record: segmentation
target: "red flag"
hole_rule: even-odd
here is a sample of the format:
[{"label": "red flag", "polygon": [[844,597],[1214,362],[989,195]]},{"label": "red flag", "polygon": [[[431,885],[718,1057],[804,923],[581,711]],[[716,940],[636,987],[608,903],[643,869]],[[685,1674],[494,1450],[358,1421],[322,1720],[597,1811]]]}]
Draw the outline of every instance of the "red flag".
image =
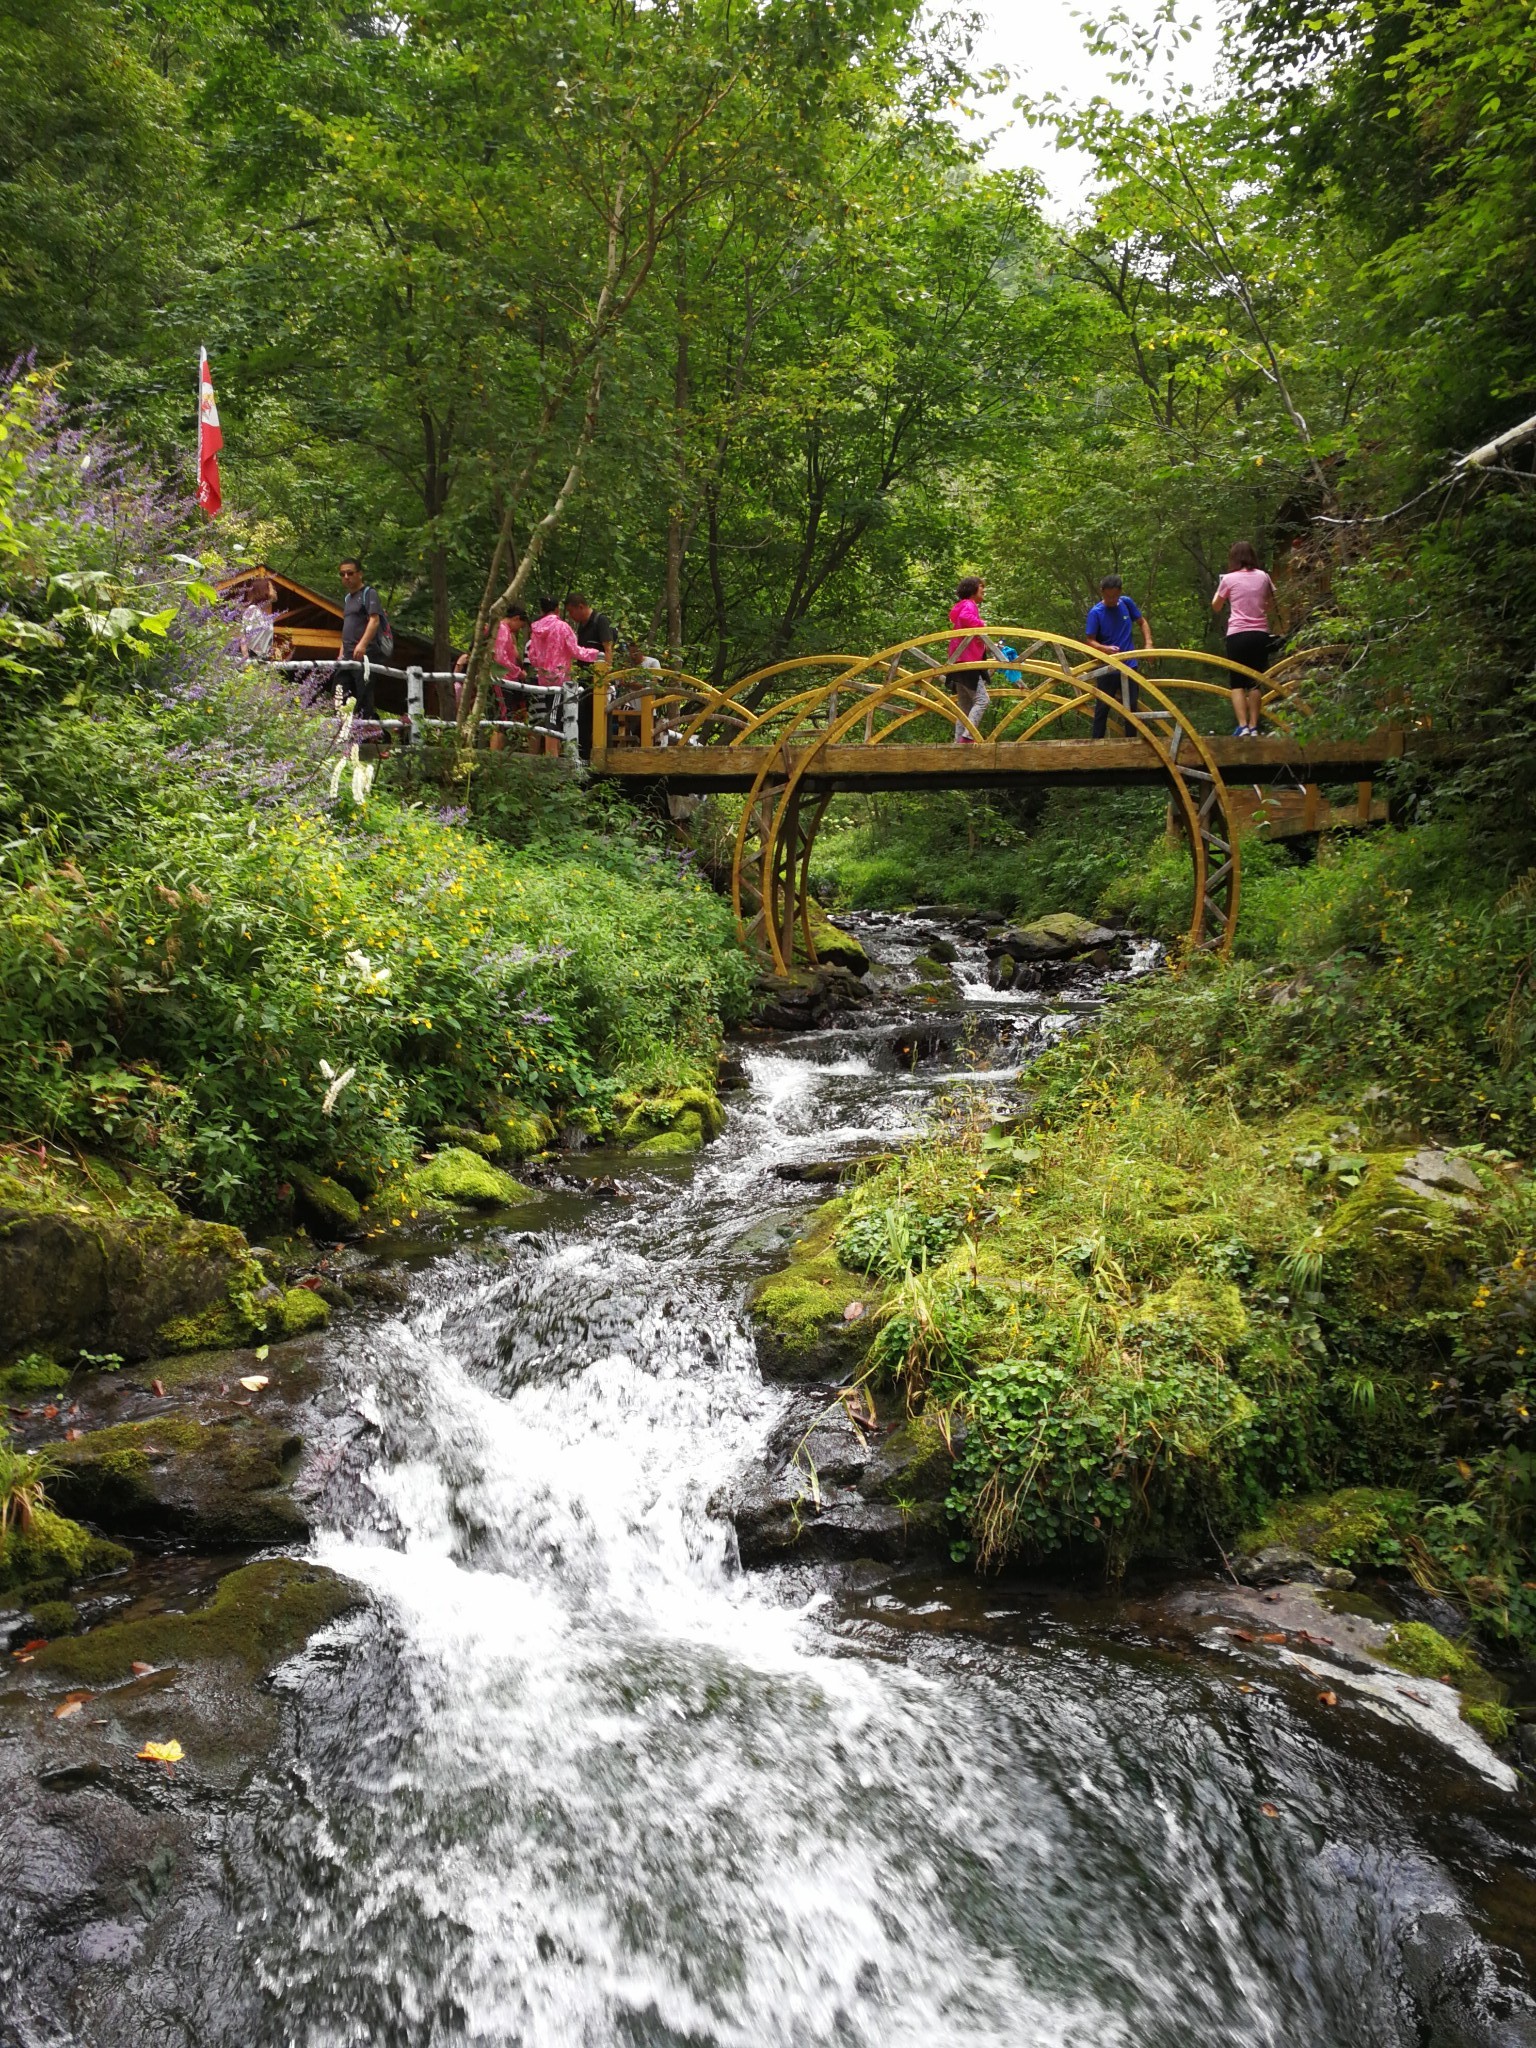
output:
[{"label": "red flag", "polygon": [[218,457],[223,441],[206,348],[200,348],[199,403],[198,500],[206,515],[211,518],[220,513],[222,501]]}]

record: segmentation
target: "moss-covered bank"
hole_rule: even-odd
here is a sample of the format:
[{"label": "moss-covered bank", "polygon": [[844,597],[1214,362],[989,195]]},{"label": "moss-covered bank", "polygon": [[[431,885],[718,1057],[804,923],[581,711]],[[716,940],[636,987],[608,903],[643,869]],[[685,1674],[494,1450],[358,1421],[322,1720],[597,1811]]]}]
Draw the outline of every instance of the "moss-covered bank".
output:
[{"label": "moss-covered bank", "polygon": [[964,1426],[948,1503],[957,1555],[991,1569],[1015,1557],[1198,1558],[1239,1542],[1289,1542],[1353,1568],[1404,1568],[1464,1599],[1497,1632],[1524,1634],[1530,1594],[1503,1432],[1524,1420],[1532,1203],[1528,1182],[1505,1162],[1364,1138],[1359,1126],[1313,1112],[1252,1123],[1189,1100],[1176,1078],[1144,1047],[1109,1074],[1100,1049],[1085,1041],[1041,1062],[1035,1110],[1003,1127],[976,1112],[817,1211],[784,1271],[758,1284],[751,1303],[767,1368],[790,1377],[868,1379],[903,1396],[913,1414],[943,1414]]}]

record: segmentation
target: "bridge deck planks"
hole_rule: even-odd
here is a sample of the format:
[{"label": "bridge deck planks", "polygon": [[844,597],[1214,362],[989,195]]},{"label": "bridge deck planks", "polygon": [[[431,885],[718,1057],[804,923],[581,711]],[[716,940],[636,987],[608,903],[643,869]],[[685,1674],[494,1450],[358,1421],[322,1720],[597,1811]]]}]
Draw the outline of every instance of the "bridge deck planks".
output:
[{"label": "bridge deck planks", "polygon": [[[952,745],[848,745],[823,748],[807,778],[808,790],[1038,786],[1162,786],[1167,778],[1141,739],[1105,738]],[[1314,740],[1304,745],[1278,735],[1256,740],[1208,737],[1211,754],[1228,784],[1357,782],[1406,753],[1422,758],[1454,757],[1453,744],[1437,736],[1385,727],[1364,740]],[[751,746],[609,747],[592,755],[592,773],[625,782],[665,781],[675,792],[741,791],[752,788],[768,748]],[[785,770],[808,749],[779,749]],[[1186,746],[1187,766],[1195,758]]]}]

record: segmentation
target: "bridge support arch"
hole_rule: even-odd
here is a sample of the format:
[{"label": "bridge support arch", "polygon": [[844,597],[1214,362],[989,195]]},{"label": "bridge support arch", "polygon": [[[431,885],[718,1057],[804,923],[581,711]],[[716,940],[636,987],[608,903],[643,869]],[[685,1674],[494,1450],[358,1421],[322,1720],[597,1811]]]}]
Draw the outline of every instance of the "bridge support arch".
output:
[{"label": "bridge support arch", "polygon": [[[884,650],[824,686],[802,693],[762,754],[736,835],[732,868],[733,902],[743,940],[777,973],[817,961],[808,879],[815,836],[841,778],[839,750],[851,736],[863,754],[922,719],[941,719],[971,743],[949,754],[959,786],[1008,784],[1007,742],[984,739],[950,687],[951,672],[937,668],[920,640]],[[1014,740],[1030,740],[1068,715],[1103,702],[1161,770],[1190,851],[1194,899],[1186,947],[1229,953],[1235,933],[1242,881],[1238,825],[1226,783],[1203,735],[1162,686],[1081,646],[1087,664],[1120,670],[1121,690],[1134,677],[1144,700],[1136,712],[1069,662],[1068,643],[1052,642],[1056,661],[1014,657],[1009,668],[1029,683],[1004,694],[999,730],[1026,723]]]}]

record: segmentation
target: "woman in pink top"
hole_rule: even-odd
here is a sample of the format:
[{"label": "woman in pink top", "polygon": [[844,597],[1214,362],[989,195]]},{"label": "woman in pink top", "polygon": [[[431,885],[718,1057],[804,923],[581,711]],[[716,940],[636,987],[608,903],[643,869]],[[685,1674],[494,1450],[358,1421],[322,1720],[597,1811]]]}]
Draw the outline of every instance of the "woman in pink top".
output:
[{"label": "woman in pink top", "polygon": [[[950,687],[965,718],[974,722],[988,701],[983,668],[949,673]],[[949,623],[956,628],[983,628],[985,623],[978,606],[985,589],[984,581],[975,577],[964,577],[958,583],[955,602],[949,613]],[[950,663],[981,662],[989,657],[985,640],[976,634],[959,634],[948,643]],[[955,735],[956,743],[974,743],[974,736],[963,721],[956,720]]]},{"label": "woman in pink top", "polygon": [[[535,671],[539,683],[548,688],[563,687],[569,682],[573,662],[603,663],[604,651],[581,646],[574,628],[560,616],[556,600],[547,597],[539,599],[538,612],[528,635],[526,656],[528,665]],[[553,700],[544,699],[538,717],[550,721],[551,730],[533,735],[533,750],[551,752],[559,752],[558,714]]]},{"label": "woman in pink top", "polygon": [[[1217,614],[1230,604],[1225,648],[1226,658],[1261,673],[1269,667],[1270,627],[1277,610],[1275,590],[1269,575],[1259,567],[1256,552],[1249,542],[1236,542],[1230,550],[1228,572],[1221,577],[1210,608]],[[1236,721],[1234,737],[1258,737],[1262,691],[1259,686],[1233,685],[1230,694]]]}]

